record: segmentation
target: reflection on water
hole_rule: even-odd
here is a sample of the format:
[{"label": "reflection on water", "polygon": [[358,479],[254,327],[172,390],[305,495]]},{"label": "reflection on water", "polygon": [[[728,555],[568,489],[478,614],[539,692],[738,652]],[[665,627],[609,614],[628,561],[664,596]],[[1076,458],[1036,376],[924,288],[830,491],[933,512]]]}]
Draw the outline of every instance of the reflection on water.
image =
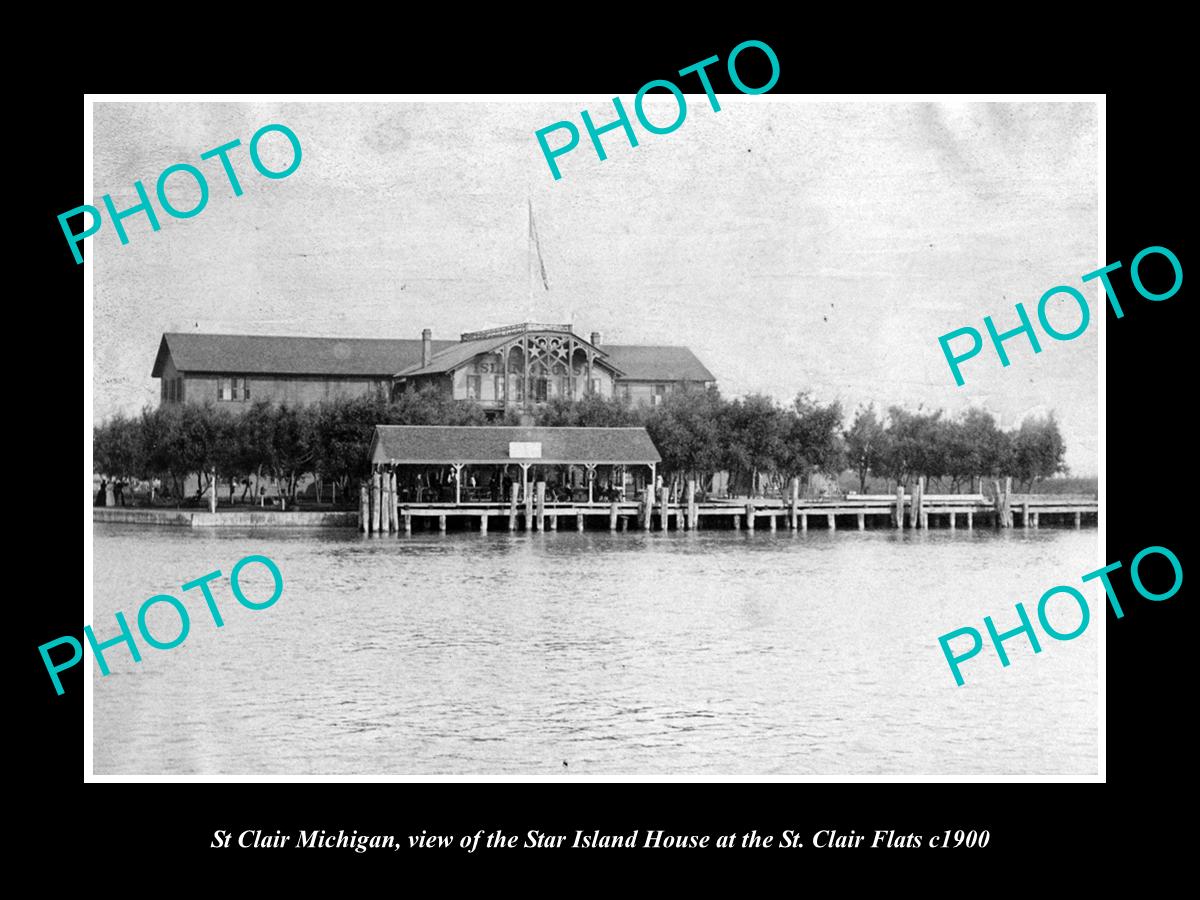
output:
[{"label": "reflection on water", "polygon": [[[1095,530],[755,533],[417,534],[410,538],[367,538],[351,531],[208,531],[99,524],[95,529],[95,629],[99,640],[117,634],[113,612],[124,610],[132,625],[141,602],[159,592],[182,597],[192,613],[192,633],[173,651],[144,650],[140,665],[117,647],[107,654],[113,675],[101,678],[94,664],[94,764],[96,773],[442,774],[709,774],[746,775],[905,773],[917,774],[1094,773],[1097,769],[1097,614],[1083,637],[1062,643],[1047,639],[1036,657],[1023,637],[1006,643],[1013,664],[1003,669],[990,648],[963,665],[967,685],[957,688],[936,641],[939,635],[991,615],[1002,631],[1019,624],[1012,605],[1023,600],[1032,615],[1041,592],[1097,568]],[[256,613],[236,604],[225,577],[213,584],[226,626],[215,629],[201,599],[178,585],[256,552],[277,561],[286,583],[274,607]],[[150,623],[165,640],[174,635],[169,608]]]}]

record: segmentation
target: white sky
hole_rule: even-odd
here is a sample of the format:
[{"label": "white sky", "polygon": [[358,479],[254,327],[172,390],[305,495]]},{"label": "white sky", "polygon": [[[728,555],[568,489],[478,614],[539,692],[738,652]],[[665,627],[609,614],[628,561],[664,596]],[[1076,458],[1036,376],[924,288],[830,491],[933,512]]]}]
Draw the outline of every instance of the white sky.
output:
[{"label": "white sky", "polygon": [[[208,175],[210,203],[195,219],[171,219],[157,206],[162,230],[154,234],[142,214],[124,221],[131,243],[121,247],[109,222],[87,246],[95,261],[95,412],[97,420],[159,399],[150,373],[161,332],[173,330],[416,338],[429,326],[437,339],[520,320],[573,321],[578,332],[603,331],[605,342],[686,344],[714,372],[726,396],[764,390],[785,402],[803,388],[852,408],[866,401],[958,409],[982,405],[1009,427],[1029,413],[1057,412],[1068,446],[1067,461],[1075,475],[1097,470],[1097,282],[1084,288],[1079,276],[1100,266],[1097,243],[1097,115],[1092,104],[816,104],[720,95],[721,112],[712,112],[704,95],[689,95],[687,119],[672,135],[653,136],[634,124],[641,144],[631,149],[619,129],[603,136],[609,159],[598,162],[578,116],[586,105],[598,125],[612,120],[611,103],[96,104],[94,138],[94,205],[108,192],[119,210],[137,203],[132,182],[141,178],[152,197],[158,173],[175,162],[192,162]],[[1022,300],[1033,319],[1040,294],[1059,283],[1080,288],[1093,304],[1092,324],[1080,339],[1059,343],[1039,334],[1044,352],[1035,356],[1024,337],[1007,343],[1012,365],[1003,369],[990,350],[964,365],[965,387],[955,387],[937,336],[992,315],[1003,330],[1018,324],[1013,304]],[[266,180],[253,169],[247,152],[251,134],[268,122],[290,126],[304,147],[301,167],[285,180]],[[565,118],[582,130],[580,147],[558,160],[564,178],[553,181],[533,132]],[[551,290],[530,289],[527,210],[532,199]],[[230,154],[245,193],[235,199],[217,161],[200,162],[198,154],[235,138],[244,144]],[[276,133],[261,144],[265,162],[278,170],[290,159],[286,141]],[[186,210],[197,194],[185,174],[169,181],[171,202]],[[646,103],[652,122],[671,122],[675,102],[668,97]],[[1064,332],[1079,322],[1068,301],[1050,319]]]}]

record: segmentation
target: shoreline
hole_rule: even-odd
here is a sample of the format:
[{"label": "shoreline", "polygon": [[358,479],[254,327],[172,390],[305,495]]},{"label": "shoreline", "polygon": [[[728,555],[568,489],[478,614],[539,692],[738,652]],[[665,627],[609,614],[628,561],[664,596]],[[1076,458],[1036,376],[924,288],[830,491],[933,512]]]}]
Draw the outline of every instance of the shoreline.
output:
[{"label": "shoreline", "polygon": [[198,528],[251,527],[339,527],[356,528],[358,524],[358,512],[354,510],[346,511],[280,511],[246,510],[211,512],[206,510],[121,507],[93,507],[93,523],[116,523]]}]

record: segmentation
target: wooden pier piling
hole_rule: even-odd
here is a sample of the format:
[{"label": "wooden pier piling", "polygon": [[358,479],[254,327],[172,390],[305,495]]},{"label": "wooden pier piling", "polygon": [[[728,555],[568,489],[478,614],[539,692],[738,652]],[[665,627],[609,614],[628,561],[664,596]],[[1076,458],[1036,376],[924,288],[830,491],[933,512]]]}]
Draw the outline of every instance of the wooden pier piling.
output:
[{"label": "wooden pier piling", "polygon": [[919,476],[914,494],[911,515],[913,528],[927,528],[927,523],[924,514],[925,476]]},{"label": "wooden pier piling", "polygon": [[525,515],[524,513],[524,526],[526,531],[531,531],[533,528],[533,496],[532,483],[527,481],[523,483]]},{"label": "wooden pier piling", "polygon": [[904,523],[904,490],[903,485],[897,484],[896,493],[895,509],[893,518],[895,527],[899,529],[903,529]]},{"label": "wooden pier piling", "polygon": [[[1049,513],[1069,527],[1072,520],[1082,528],[1084,515],[1096,515],[1098,503],[1091,497],[1013,495],[1009,486],[1007,507],[1005,486],[996,481],[997,502],[979,495],[928,495],[914,482],[914,488],[920,500],[919,511],[913,510],[917,498],[871,495],[801,500],[795,509],[796,528],[790,528],[793,511],[790,498],[716,498],[698,504],[683,486],[674,498],[668,489],[644,492],[637,499],[597,501],[593,506],[552,500],[546,482],[529,482],[526,512],[529,531],[557,531],[560,516],[574,517],[576,531],[588,531],[587,515],[607,516],[610,532],[632,530],[639,525],[646,530],[697,530],[704,515],[717,516],[717,523],[753,534],[759,530],[807,532],[809,516],[821,516],[828,531],[837,531],[840,516],[842,526],[865,531],[869,518],[882,525],[889,519],[895,527],[902,499],[911,527],[929,529],[931,518],[946,517],[945,527],[952,531],[960,529],[959,516],[966,515],[966,527],[972,530],[975,513],[995,513],[996,527],[1011,527],[1016,515],[1021,515],[1024,528],[1040,529],[1041,513]],[[510,530],[518,530],[519,484],[504,501],[482,502],[465,497],[457,508],[435,499],[425,502],[400,502],[392,489],[391,473],[380,469],[371,479],[360,482],[357,526],[368,534],[388,536],[391,532],[413,534],[414,518],[419,519],[418,530],[447,532],[451,517],[460,520],[455,529],[473,530],[477,519],[480,533],[491,531],[490,517],[497,516],[502,526],[506,513]]]},{"label": "wooden pier piling", "polygon": [[684,523],[685,530],[696,530],[697,520],[695,498],[695,483],[694,479],[688,479],[686,483],[686,497],[687,511]]},{"label": "wooden pier piling", "polygon": [[793,477],[790,481],[790,506],[789,525],[792,530],[797,529],[797,517],[799,490],[799,477]]}]

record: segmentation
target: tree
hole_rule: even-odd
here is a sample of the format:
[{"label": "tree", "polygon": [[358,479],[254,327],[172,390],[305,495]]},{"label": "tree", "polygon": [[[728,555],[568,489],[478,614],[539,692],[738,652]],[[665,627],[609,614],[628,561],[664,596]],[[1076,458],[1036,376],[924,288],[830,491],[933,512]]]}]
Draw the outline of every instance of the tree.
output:
[{"label": "tree", "polygon": [[1065,446],[1055,417],[1052,413],[1045,418],[1027,417],[1012,440],[1011,469],[1013,475],[1019,482],[1024,481],[1026,485],[1026,492],[1030,492],[1038,479],[1050,477],[1060,472],[1067,473],[1067,467],[1064,462]]},{"label": "tree", "polygon": [[379,424],[395,424],[390,420],[397,415],[392,405],[372,398],[327,400],[316,407],[312,424],[314,434],[312,467],[317,476],[324,480],[331,480],[346,493],[351,479],[364,477],[369,470],[368,453],[375,426]]},{"label": "tree", "polygon": [[947,474],[952,478],[952,490],[960,482],[970,484],[976,476],[987,476],[998,477],[1007,469],[1009,462],[1009,436],[997,427],[994,417],[986,411],[971,407],[953,422],[949,435]]},{"label": "tree", "polygon": [[942,410],[931,413],[910,412],[898,406],[891,406],[888,411],[888,419],[886,448],[879,463],[880,473],[900,484],[906,484],[914,477],[923,475],[927,477],[942,475],[945,469],[945,433],[940,425]]},{"label": "tree", "polygon": [[538,426],[559,427],[621,427],[641,424],[641,412],[628,406],[616,398],[606,398],[596,395],[587,395],[577,401],[555,396],[537,413],[536,419]]},{"label": "tree", "polygon": [[785,413],[785,432],[783,446],[778,465],[786,477],[809,477],[816,472],[836,476],[846,465],[846,451],[841,433],[843,412],[839,402],[823,405],[803,391],[795,398],[791,409]]},{"label": "tree", "polygon": [[390,406],[381,400],[381,408],[384,418],[379,419],[375,424],[437,425],[486,425],[486,416],[482,408],[476,403],[463,403],[445,395],[432,386],[425,386],[419,390],[400,392]]},{"label": "tree", "polygon": [[876,414],[873,406],[858,408],[852,426],[844,434],[847,462],[859,477],[860,493],[865,493],[867,476],[880,473],[880,467],[888,451],[887,443],[888,433],[883,422]]},{"label": "tree", "polygon": [[[724,402],[715,387],[702,391],[679,391],[667,396],[662,403],[654,407],[646,414],[645,427],[663,459],[664,474],[676,478],[693,477],[703,485],[721,464],[722,452],[719,423]],[[635,413],[617,401],[612,402],[629,417]]]},{"label": "tree", "polygon": [[723,463],[730,471],[732,483],[739,483],[742,477],[749,475],[748,489],[753,496],[761,491],[760,474],[775,474],[785,451],[785,439],[788,423],[774,398],[760,394],[752,394],[743,399],[735,400],[722,408],[721,429],[724,438]]},{"label": "tree", "polygon": [[93,467],[95,471],[110,478],[129,479],[142,476],[145,466],[140,428],[138,422],[119,414],[107,422],[93,429]]},{"label": "tree", "polygon": [[297,481],[303,474],[311,469],[316,457],[314,423],[315,417],[310,407],[282,404],[273,410],[272,435],[272,464],[273,474],[284,481],[287,487],[286,496],[294,502]]}]

